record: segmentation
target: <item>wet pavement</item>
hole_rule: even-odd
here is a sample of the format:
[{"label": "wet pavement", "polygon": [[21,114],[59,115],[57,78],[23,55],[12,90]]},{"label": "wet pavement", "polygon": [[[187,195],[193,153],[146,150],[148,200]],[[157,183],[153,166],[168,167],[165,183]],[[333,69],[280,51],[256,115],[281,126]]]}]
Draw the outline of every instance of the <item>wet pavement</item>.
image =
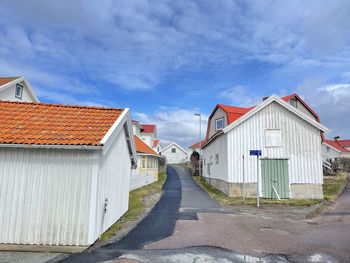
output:
[{"label": "wet pavement", "polygon": [[192,179],[188,171],[180,166],[168,167],[168,177],[160,200],[147,217],[119,242],[108,244],[91,252],[71,255],[62,262],[225,262],[289,262],[288,260],[295,262],[350,262],[350,216],[345,213],[350,210],[350,191],[348,187],[340,199],[328,212],[343,214],[331,216],[325,215],[313,220],[296,220],[238,213],[226,210],[208,196]]}]

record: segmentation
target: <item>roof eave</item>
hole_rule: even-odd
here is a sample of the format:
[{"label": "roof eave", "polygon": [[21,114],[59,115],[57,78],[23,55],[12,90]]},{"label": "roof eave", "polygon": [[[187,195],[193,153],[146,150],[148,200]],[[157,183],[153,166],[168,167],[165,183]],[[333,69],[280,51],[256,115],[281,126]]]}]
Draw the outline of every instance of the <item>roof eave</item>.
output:
[{"label": "roof eave", "polygon": [[7,144],[1,143],[0,146],[0,148],[25,148],[29,149],[33,148],[60,149],[69,149],[74,150],[72,149],[87,150],[101,150],[103,149],[103,145],[59,145],[39,144]]}]

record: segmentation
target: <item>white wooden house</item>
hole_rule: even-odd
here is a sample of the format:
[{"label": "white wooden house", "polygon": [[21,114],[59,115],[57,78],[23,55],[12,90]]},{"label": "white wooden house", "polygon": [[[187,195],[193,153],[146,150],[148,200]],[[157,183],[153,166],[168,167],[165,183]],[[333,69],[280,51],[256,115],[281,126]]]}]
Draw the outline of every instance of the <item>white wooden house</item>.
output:
[{"label": "white wooden house", "polygon": [[132,171],[130,178],[130,190],[136,189],[146,185],[154,182],[158,180],[159,164],[159,160],[160,156],[150,147],[142,140],[136,135],[134,135],[134,139],[137,153],[137,166]]},{"label": "white wooden house", "polygon": [[137,160],[129,110],[94,107],[71,106],[37,103],[7,102],[0,101],[0,197],[0,244],[15,245],[76,246],[85,247],[90,245],[106,230],[128,210],[129,182],[131,168]]},{"label": "white wooden house", "polygon": [[327,161],[331,163],[335,161],[336,159],[345,158],[350,158],[350,147],[346,147],[346,145],[350,145],[350,143],[348,144],[347,144],[349,140],[329,140],[325,139],[322,144],[322,156],[324,161]]},{"label": "white wooden house", "polygon": [[187,152],[188,158],[190,158],[191,154],[195,151],[199,153],[200,153],[201,146],[205,144],[205,140],[201,140],[200,142],[197,142],[188,147]]},{"label": "white wooden house", "polygon": [[176,164],[185,163],[187,160],[187,151],[182,148],[182,147],[175,143],[172,143],[170,144],[161,150],[160,154],[166,158],[166,162],[169,164]]},{"label": "white wooden house", "polygon": [[[259,196],[269,198],[323,198],[322,186],[323,182],[321,142],[322,138],[321,133],[326,132],[327,128],[320,124],[318,116],[309,110],[307,105],[297,94],[281,98],[273,95],[254,107],[246,108],[222,105],[218,104],[213,111],[208,120],[207,141],[202,148],[203,158],[203,175],[207,181],[226,194],[232,196],[256,196],[257,182],[259,182]],[[262,155],[258,162],[256,156],[250,156],[250,150],[262,150]]]},{"label": "white wooden house", "polygon": [[8,101],[31,102],[39,102],[39,100],[36,95],[34,91],[31,87],[28,81],[23,77],[0,77],[0,100],[3,101]]}]

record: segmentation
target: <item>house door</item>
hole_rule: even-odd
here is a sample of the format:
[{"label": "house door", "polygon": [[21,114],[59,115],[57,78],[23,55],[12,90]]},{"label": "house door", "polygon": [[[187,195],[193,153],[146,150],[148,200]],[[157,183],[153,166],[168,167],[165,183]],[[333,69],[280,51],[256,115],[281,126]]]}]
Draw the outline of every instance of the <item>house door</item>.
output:
[{"label": "house door", "polygon": [[289,189],[288,161],[284,159],[265,159],[261,160],[262,188],[262,197],[267,198],[277,199],[279,197],[282,199],[290,198]]}]

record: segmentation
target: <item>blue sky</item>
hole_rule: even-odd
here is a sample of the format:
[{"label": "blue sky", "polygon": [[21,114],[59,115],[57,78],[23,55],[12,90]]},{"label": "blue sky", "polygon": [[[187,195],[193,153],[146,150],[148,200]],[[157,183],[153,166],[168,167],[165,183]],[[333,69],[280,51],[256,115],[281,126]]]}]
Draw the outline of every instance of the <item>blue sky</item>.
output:
[{"label": "blue sky", "polygon": [[273,94],[284,95],[297,92],[319,113],[322,123],[331,129],[328,137],[339,135],[344,138],[350,138],[350,3],[346,1],[230,1],[226,0],[210,1],[129,1],[88,1],[53,1],[33,0],[29,1],[3,0],[0,6],[0,75],[25,75],[43,102],[89,105],[100,105],[110,107],[130,107],[134,118],[144,122],[157,124],[159,137],[166,143],[174,141],[186,147],[198,139],[198,119],[192,115],[199,112],[203,115],[203,127],[214,105],[218,103],[246,106],[255,104],[263,97]]}]

